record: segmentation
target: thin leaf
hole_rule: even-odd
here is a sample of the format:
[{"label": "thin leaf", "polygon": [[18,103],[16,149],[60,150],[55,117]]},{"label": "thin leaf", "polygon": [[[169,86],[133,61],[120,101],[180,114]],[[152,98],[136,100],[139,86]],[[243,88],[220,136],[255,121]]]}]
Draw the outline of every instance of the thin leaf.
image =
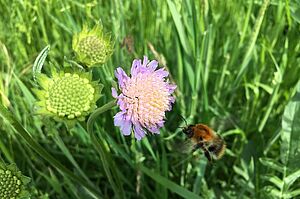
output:
[{"label": "thin leaf", "polygon": [[247,173],[238,167],[237,166],[233,166],[233,169],[237,174],[241,176],[247,181],[249,180],[249,176],[248,173]]},{"label": "thin leaf", "polygon": [[283,167],[285,167],[281,164],[270,158],[260,158],[259,161],[265,166],[280,172],[283,173]]},{"label": "thin leaf", "polygon": [[300,130],[300,101],[299,97],[300,93],[300,81],[297,86],[297,90],[295,95],[291,101],[289,102],[284,111],[282,122],[281,143],[281,159],[284,164],[293,172],[295,172],[292,170],[295,170],[299,168],[300,156],[300,138],[299,134]]},{"label": "thin leaf", "polygon": [[284,165],[284,172],[283,174],[284,184],[281,190],[281,194],[283,195],[289,192],[290,187],[300,176],[299,164],[300,160],[300,137],[299,135],[300,129],[300,83],[299,81],[296,87],[296,93],[294,97],[290,101],[285,108],[282,121],[281,142],[281,159]]},{"label": "thin leaf", "polygon": [[265,154],[263,155],[267,155],[267,154],[273,145],[280,137],[280,129],[278,129],[272,136],[268,141],[265,148],[263,153]]},{"label": "thin leaf", "polygon": [[258,36],[259,33],[261,28],[262,22],[264,18],[266,10],[269,4],[270,0],[265,0],[261,7],[257,18],[255,22],[255,23],[251,37],[247,50],[247,51],[243,59],[240,70],[234,83],[234,85],[238,85],[243,76],[246,71],[248,65],[251,59]]},{"label": "thin leaf", "polygon": [[262,177],[264,178],[264,179],[274,184],[277,188],[281,189],[282,185],[283,185],[283,181],[276,176],[270,175],[266,175]]},{"label": "thin leaf", "polygon": [[33,77],[34,81],[37,83],[36,75],[39,73],[41,73],[41,70],[44,64],[46,58],[50,50],[50,45],[47,45],[39,54],[35,60],[34,64],[33,65],[33,69],[32,67]]},{"label": "thin leaf", "polygon": [[92,183],[82,170],[76,161],[67,147],[64,143],[60,136],[59,136],[57,132],[55,132],[54,140],[55,142],[59,147],[63,153],[69,160],[77,170],[80,175],[88,182],[91,184],[92,184]]},{"label": "thin leaf", "polygon": [[295,198],[300,195],[300,189],[298,189],[293,191],[292,191],[285,194],[285,198]]},{"label": "thin leaf", "polygon": [[169,189],[171,191],[175,193],[176,193],[184,198],[193,199],[197,199],[201,198],[201,197],[186,189],[171,181],[165,177],[162,176],[158,174],[143,166],[140,166],[141,171],[158,183]]},{"label": "thin leaf", "polygon": [[167,3],[169,8],[174,22],[180,39],[180,41],[184,50],[188,55],[190,51],[189,49],[188,46],[187,38],[185,33],[183,24],[181,20],[181,16],[177,10],[175,5],[171,0],[167,0]]},{"label": "thin leaf", "polygon": [[154,160],[157,161],[157,158],[155,154],[154,153],[153,149],[150,144],[148,139],[146,138],[144,139],[142,139],[142,143],[147,149],[150,153]]},{"label": "thin leaf", "polygon": [[271,186],[267,186],[264,188],[267,193],[268,196],[273,196],[273,198],[280,198],[280,191],[277,189]]},{"label": "thin leaf", "polygon": [[293,11],[291,13],[292,18],[298,23],[300,24],[300,8],[296,9]]},{"label": "thin leaf", "polygon": [[300,177],[300,170],[297,171],[291,174],[284,179],[284,181],[288,187],[292,186],[295,181]]}]

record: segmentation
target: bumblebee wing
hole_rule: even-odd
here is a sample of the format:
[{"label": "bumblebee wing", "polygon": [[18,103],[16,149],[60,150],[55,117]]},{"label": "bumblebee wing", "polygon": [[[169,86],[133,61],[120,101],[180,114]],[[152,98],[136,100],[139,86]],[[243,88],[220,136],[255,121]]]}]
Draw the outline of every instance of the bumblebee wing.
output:
[{"label": "bumblebee wing", "polygon": [[194,144],[190,139],[188,140],[186,140],[180,143],[176,144],[176,146],[174,147],[176,151],[181,152],[179,153],[184,153],[186,154],[191,153],[192,150],[193,152]]}]

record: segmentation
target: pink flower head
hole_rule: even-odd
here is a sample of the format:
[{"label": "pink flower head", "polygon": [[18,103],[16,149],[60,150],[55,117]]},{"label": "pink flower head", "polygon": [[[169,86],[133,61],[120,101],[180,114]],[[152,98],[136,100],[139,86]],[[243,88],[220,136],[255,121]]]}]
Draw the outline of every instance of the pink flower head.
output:
[{"label": "pink flower head", "polygon": [[130,135],[133,127],[136,140],[141,140],[146,135],[147,131],[155,134],[159,134],[159,129],[164,125],[165,112],[172,109],[171,103],[174,103],[175,99],[171,95],[176,88],[176,85],[170,84],[166,79],[169,73],[163,68],[157,70],[158,62],[153,59],[150,63],[145,55],[144,57],[143,64],[140,59],[135,59],[132,64],[131,73],[131,77],[127,76],[123,69],[119,67],[115,70],[115,75],[118,80],[119,88],[122,92],[118,95],[116,90],[112,87],[112,93],[113,97],[118,99],[117,103],[121,110],[114,117],[114,122],[115,126],[119,126],[123,135]]}]

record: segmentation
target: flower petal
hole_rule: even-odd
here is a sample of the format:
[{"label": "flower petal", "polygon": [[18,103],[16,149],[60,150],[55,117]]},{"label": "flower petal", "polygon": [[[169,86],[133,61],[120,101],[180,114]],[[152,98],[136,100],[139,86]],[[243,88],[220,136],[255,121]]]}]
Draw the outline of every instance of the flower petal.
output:
[{"label": "flower petal", "polygon": [[118,94],[115,88],[113,87],[111,88],[112,92],[112,96],[115,98],[118,98]]},{"label": "flower petal", "polygon": [[156,60],[152,60],[148,65],[148,68],[150,72],[154,72],[158,65],[158,62]]},{"label": "flower petal", "polygon": [[137,123],[133,125],[134,129],[135,138],[138,140],[140,140],[145,136],[145,132],[142,127],[139,123]]},{"label": "flower petal", "polygon": [[124,112],[126,111],[128,105],[124,99],[126,97],[121,93],[118,97],[117,105],[118,105],[120,109]]},{"label": "flower petal", "polygon": [[144,56],[143,63],[142,65],[145,69],[148,64],[148,57],[146,56]]},{"label": "flower petal", "polygon": [[147,128],[151,133],[156,134],[160,134],[160,128],[164,126],[165,121],[163,120],[160,121],[156,123],[157,124],[150,127]]},{"label": "flower petal", "polygon": [[128,120],[124,120],[123,126],[121,126],[121,131],[123,135],[127,136],[131,134],[131,132],[132,122]]},{"label": "flower petal", "polygon": [[174,103],[175,102],[175,98],[172,96],[169,97],[170,104]]},{"label": "flower petal", "polygon": [[114,117],[114,125],[117,126],[121,126],[123,122],[123,119],[125,112],[118,112]]},{"label": "flower petal", "polygon": [[167,86],[169,90],[169,93],[173,93],[174,91],[177,87],[175,84],[170,84]]},{"label": "flower petal", "polygon": [[135,59],[132,64],[131,71],[131,76],[133,77],[137,75],[141,67],[141,60],[139,59]]},{"label": "flower petal", "polygon": [[119,126],[122,134],[127,136],[128,135],[132,134],[131,133],[132,122],[130,120],[126,120],[126,112],[121,112],[117,113],[114,117],[114,124],[115,126]]},{"label": "flower petal", "polygon": [[163,68],[156,70],[155,73],[158,77],[163,78],[168,76],[169,74],[170,73]]},{"label": "flower petal", "polygon": [[150,128],[147,128],[151,133],[156,134],[160,134],[159,127],[154,126]]},{"label": "flower petal", "polygon": [[127,75],[124,70],[120,67],[118,67],[115,71],[115,76],[118,80],[118,82],[120,89],[123,89],[125,86],[125,84],[129,77]]}]

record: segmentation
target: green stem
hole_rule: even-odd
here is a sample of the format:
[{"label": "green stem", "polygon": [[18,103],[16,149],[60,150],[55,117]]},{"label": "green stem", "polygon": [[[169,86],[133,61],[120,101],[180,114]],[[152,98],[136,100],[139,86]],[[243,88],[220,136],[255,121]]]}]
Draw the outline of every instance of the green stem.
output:
[{"label": "green stem", "polygon": [[2,103],[0,103],[0,115],[9,122],[9,123],[15,130],[27,143],[30,147],[53,166],[64,173],[65,174],[71,179],[80,183],[94,194],[99,198],[102,194],[99,190],[92,186],[83,179],[82,178],[75,175],[63,165],[58,161],[50,154],[36,141],[31,137],[29,133],[17,120],[10,111],[6,109]]},{"label": "green stem", "polygon": [[[103,165],[103,167],[109,182],[116,195],[120,198],[125,198],[125,194],[119,179],[119,176],[117,172],[116,165],[107,152],[107,151],[103,142],[99,141],[99,138],[96,137],[96,135],[93,130],[94,124],[99,115],[111,109],[116,105],[116,101],[114,100],[110,102],[97,109],[92,113],[87,122],[87,130],[91,137],[92,142],[96,149],[100,157],[100,159]],[[103,140],[101,133],[99,133],[100,139],[101,140]]]},{"label": "green stem", "polygon": [[90,116],[87,122],[87,130],[89,133],[93,133],[93,125],[97,117],[101,114],[111,109],[116,105],[116,101],[114,100],[112,101],[111,101],[99,108],[94,111]]}]

